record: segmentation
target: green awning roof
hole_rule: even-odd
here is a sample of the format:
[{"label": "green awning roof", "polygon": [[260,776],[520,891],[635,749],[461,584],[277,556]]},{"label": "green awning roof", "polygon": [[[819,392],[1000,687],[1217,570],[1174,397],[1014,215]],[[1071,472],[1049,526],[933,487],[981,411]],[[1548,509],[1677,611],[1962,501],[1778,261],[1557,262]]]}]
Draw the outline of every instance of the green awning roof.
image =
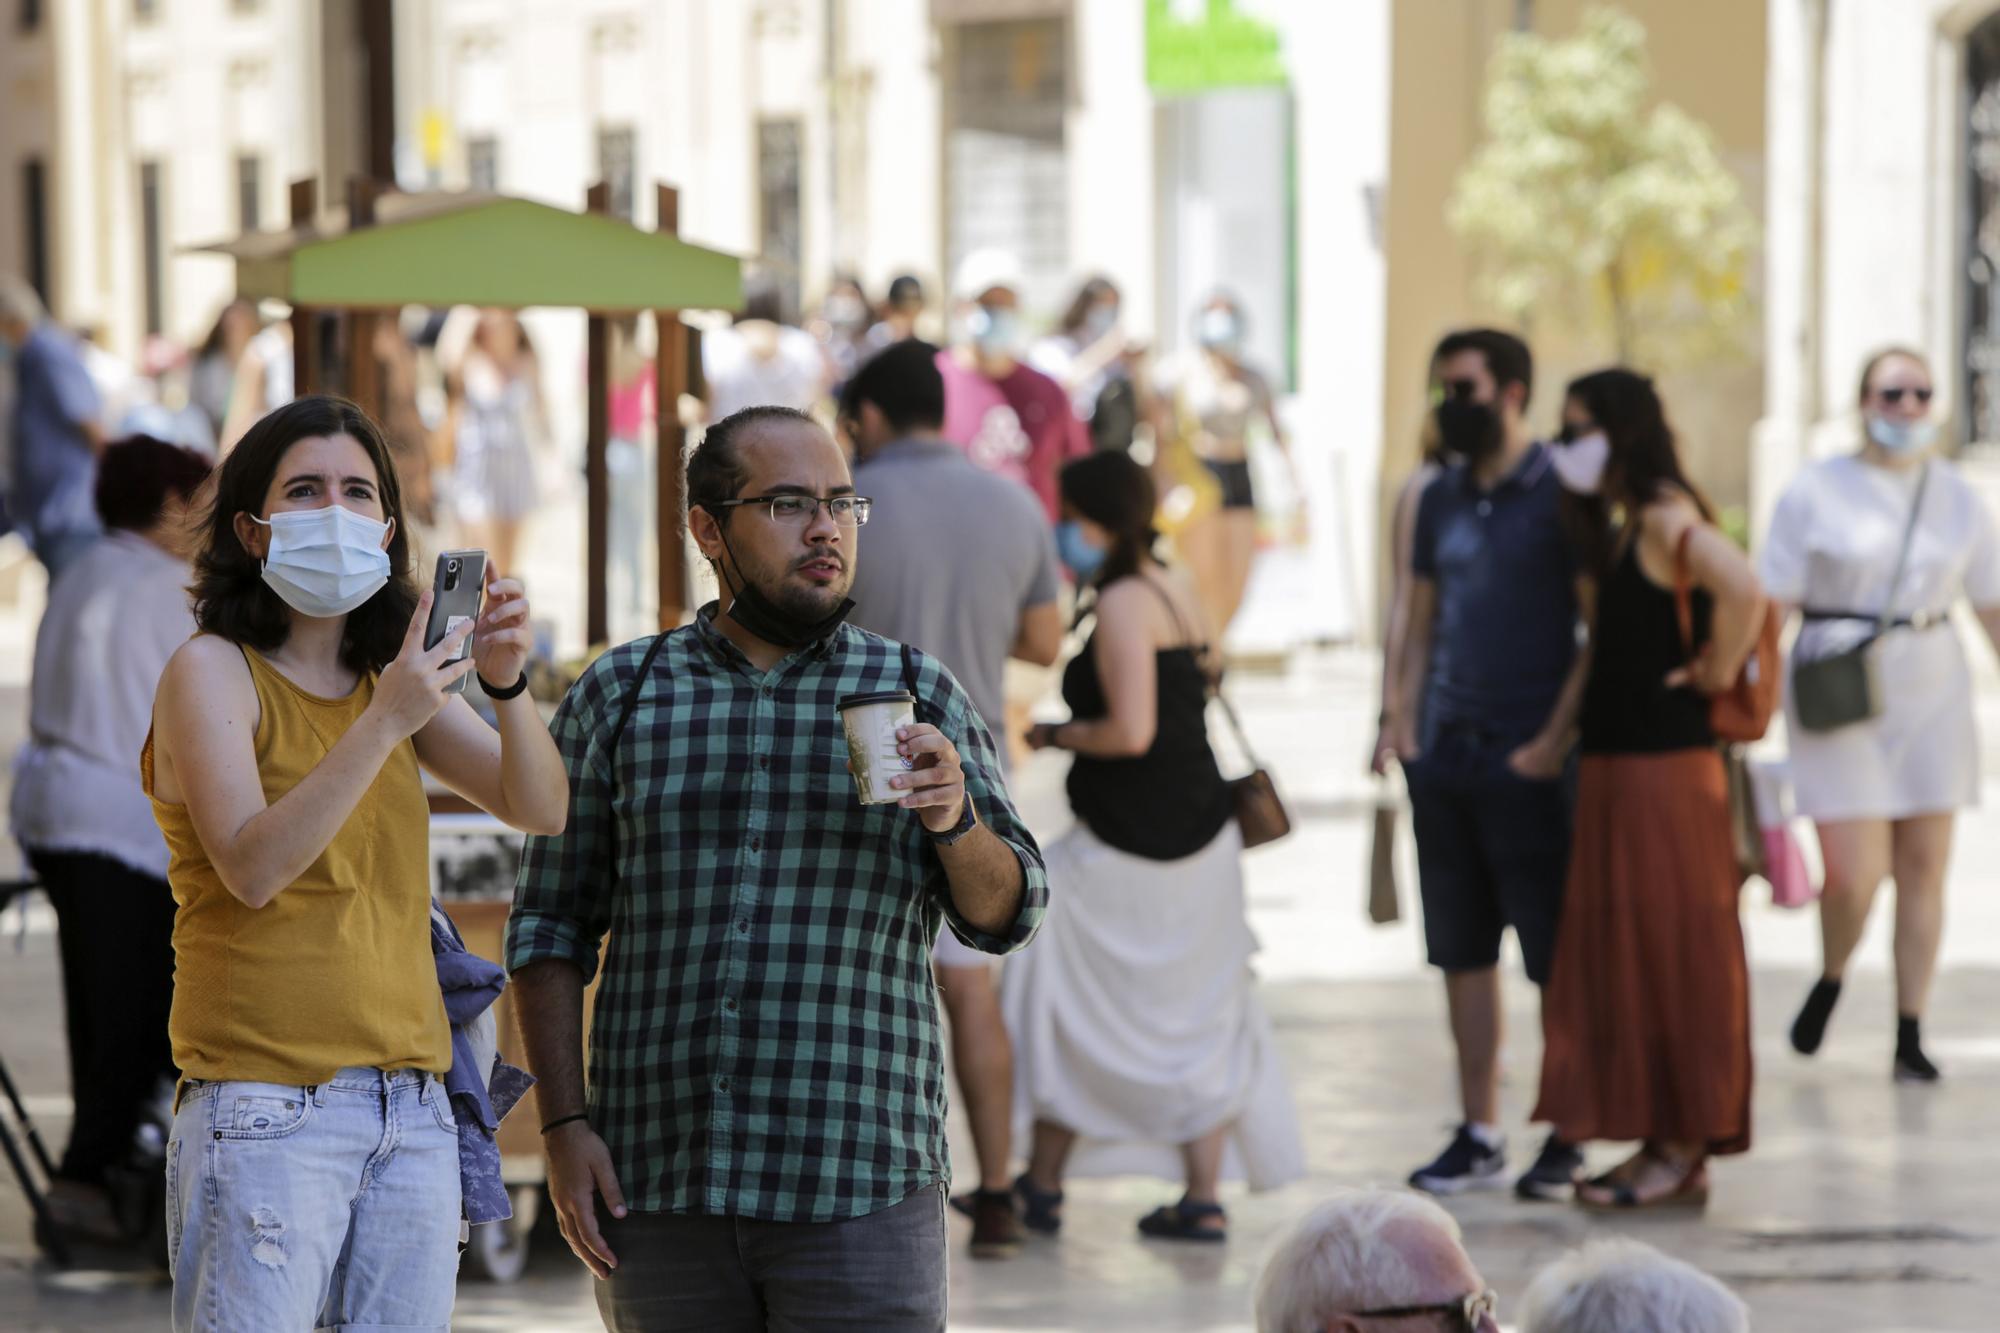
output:
[{"label": "green awning roof", "polygon": [[337,212],[289,231],[258,233],[197,249],[237,259],[239,296],[321,308],[389,308],[403,306],[578,307],[603,314],[678,309],[737,309],[742,303],[741,259],[601,215],[572,212],[525,199],[481,194],[389,195],[378,201],[375,224],[351,230]]}]

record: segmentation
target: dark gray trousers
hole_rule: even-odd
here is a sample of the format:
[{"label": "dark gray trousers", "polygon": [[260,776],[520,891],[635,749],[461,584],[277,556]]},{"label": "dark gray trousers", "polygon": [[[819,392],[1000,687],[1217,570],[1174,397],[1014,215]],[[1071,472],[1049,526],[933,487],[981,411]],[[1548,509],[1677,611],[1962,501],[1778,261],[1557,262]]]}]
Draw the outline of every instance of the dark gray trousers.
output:
[{"label": "dark gray trousers", "polygon": [[884,1333],[942,1333],[946,1325],[947,1268],[943,1186],[932,1186],[881,1212],[836,1223],[790,1223],[741,1218],[634,1212],[621,1221],[599,1213],[604,1235],[619,1264],[609,1279],[595,1283],[599,1311],[610,1333],[802,1333],[806,1330],[869,1330]]}]

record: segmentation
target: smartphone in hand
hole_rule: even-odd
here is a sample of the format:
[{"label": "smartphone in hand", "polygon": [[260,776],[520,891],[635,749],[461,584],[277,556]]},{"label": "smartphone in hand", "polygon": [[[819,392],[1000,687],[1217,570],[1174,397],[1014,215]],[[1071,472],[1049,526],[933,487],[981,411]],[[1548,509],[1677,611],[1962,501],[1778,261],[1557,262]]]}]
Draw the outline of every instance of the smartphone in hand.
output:
[{"label": "smartphone in hand", "polygon": [[[486,557],[483,549],[445,551],[437,557],[433,583],[433,599],[424,640],[426,649],[432,648],[459,626],[477,620],[482,603]],[[464,694],[469,673],[448,687],[452,692]],[[471,649],[470,637],[451,661],[461,660]]]}]

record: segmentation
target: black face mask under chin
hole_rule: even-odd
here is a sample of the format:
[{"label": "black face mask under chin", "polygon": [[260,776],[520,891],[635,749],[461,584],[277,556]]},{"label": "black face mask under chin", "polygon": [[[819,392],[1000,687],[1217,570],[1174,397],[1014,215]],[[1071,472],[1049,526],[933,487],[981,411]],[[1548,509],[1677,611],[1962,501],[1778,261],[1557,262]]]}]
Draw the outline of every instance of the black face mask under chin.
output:
[{"label": "black face mask under chin", "polygon": [[[844,622],[855,606],[851,599],[844,599],[830,614],[815,621],[808,621],[776,604],[753,585],[745,582],[739,586],[719,561],[716,568],[732,594],[732,600],[726,614],[756,638],[789,651],[796,651],[823,640]],[[724,547],[732,563],[737,561],[725,535],[721,534]],[[717,532],[721,533],[722,524],[719,520]]]},{"label": "black face mask under chin", "polygon": [[1490,405],[1451,398],[1439,404],[1436,413],[1440,448],[1448,456],[1476,464],[1498,452],[1502,443],[1501,423],[1497,412]]}]

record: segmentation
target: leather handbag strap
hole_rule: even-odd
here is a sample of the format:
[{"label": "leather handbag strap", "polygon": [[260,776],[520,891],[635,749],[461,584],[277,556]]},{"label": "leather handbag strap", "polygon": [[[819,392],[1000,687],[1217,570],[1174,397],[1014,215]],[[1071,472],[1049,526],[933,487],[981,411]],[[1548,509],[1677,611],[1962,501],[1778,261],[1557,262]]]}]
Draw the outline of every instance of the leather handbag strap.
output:
[{"label": "leather handbag strap", "polygon": [[1218,703],[1240,750],[1255,772],[1264,767],[1252,747],[1236,711],[1221,687],[1220,669],[1211,669],[1212,644],[1196,643],[1179,608],[1165,590],[1142,575],[1141,579],[1165,604],[1180,636],[1194,652],[1203,675],[1207,696]]}]

